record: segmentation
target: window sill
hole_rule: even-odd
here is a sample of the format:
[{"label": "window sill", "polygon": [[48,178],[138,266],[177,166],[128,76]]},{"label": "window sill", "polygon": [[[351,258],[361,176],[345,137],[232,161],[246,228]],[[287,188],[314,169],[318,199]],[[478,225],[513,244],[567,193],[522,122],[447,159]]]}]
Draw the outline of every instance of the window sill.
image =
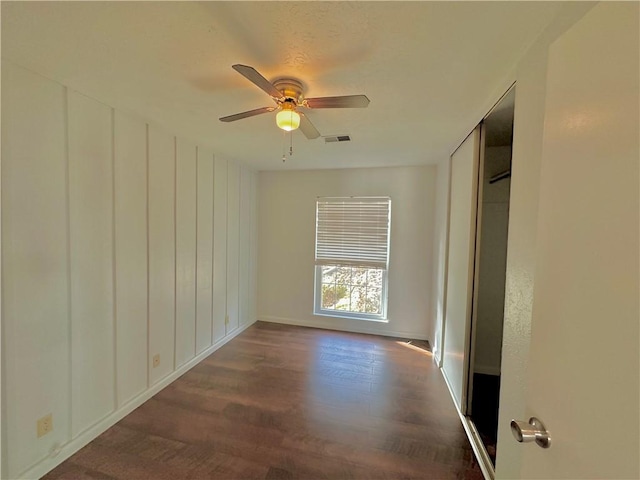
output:
[{"label": "window sill", "polygon": [[382,323],[389,323],[389,320],[387,318],[375,317],[357,316],[346,314],[333,313],[324,311],[320,312],[313,311],[313,316],[321,316],[325,317],[338,318],[348,320],[355,320],[371,322]]}]

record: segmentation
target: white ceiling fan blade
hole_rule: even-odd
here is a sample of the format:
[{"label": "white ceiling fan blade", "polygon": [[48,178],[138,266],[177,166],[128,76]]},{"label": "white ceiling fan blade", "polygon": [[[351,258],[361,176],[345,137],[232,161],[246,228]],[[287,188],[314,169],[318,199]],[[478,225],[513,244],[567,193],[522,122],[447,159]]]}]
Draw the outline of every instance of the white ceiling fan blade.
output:
[{"label": "white ceiling fan blade", "polygon": [[319,137],[320,135],[319,131],[316,128],[311,122],[305,114],[299,112],[301,118],[299,128],[306,137],[311,140]]},{"label": "white ceiling fan blade", "polygon": [[322,97],[304,99],[304,105],[310,108],[366,108],[370,102],[366,95],[350,95],[348,96]]},{"label": "white ceiling fan blade", "polygon": [[221,117],[219,120],[223,122],[231,122],[242,119],[258,115],[265,113],[271,112],[277,109],[277,107],[264,107],[232,115]]},{"label": "white ceiling fan blade", "polygon": [[282,99],[283,97],[282,93],[274,87],[274,85],[270,82],[256,70],[253,67],[239,64],[236,64],[231,67],[264,91],[269,95],[275,99]]}]

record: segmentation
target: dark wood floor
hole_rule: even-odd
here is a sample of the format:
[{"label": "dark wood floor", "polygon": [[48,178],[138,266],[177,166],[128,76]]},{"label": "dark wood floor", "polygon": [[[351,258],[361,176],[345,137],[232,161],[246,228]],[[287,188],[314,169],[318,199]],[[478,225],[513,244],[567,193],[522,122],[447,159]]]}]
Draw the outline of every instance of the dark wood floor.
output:
[{"label": "dark wood floor", "polygon": [[163,390],[44,477],[48,480],[61,479],[322,479],[483,479],[443,380],[422,342],[407,342],[396,339],[258,322]]}]

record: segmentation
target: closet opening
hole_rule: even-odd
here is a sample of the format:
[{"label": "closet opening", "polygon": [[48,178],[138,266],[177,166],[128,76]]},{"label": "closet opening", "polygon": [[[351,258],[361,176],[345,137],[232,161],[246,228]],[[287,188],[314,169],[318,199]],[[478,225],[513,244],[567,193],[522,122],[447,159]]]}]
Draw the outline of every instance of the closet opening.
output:
[{"label": "closet opening", "polygon": [[488,456],[495,468],[498,420],[502,343],[504,316],[505,286],[511,167],[515,94],[513,87],[485,118],[482,124],[478,190],[474,279],[473,284],[473,299],[471,317],[468,389],[466,412],[476,429]]}]

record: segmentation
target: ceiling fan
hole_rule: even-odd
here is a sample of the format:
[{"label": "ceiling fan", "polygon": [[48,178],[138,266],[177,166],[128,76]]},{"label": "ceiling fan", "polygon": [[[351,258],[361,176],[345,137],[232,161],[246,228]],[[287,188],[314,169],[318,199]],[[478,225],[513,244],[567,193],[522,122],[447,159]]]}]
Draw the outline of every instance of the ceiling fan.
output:
[{"label": "ceiling fan", "polygon": [[220,118],[221,122],[230,122],[278,110],[276,121],[278,127],[286,131],[291,131],[299,128],[308,139],[315,139],[321,135],[308,118],[299,108],[319,109],[324,108],[366,108],[370,102],[366,95],[355,95],[328,97],[305,98],[302,82],[292,78],[285,78],[277,79],[273,83],[269,81],[251,66],[236,64],[231,67],[268,94],[277,105],[264,107]]}]

